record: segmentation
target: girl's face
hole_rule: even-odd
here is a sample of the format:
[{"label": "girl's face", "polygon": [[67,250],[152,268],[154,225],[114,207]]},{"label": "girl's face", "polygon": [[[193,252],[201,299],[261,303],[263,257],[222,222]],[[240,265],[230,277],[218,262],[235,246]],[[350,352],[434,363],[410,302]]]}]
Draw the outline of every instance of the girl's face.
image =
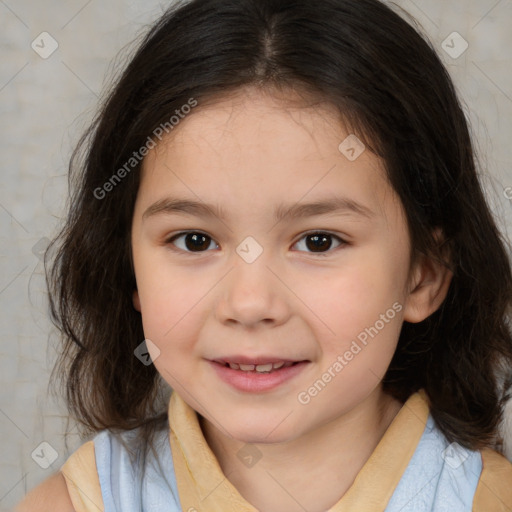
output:
[{"label": "girl's face", "polygon": [[141,312],[144,330],[156,368],[172,388],[209,422],[225,434],[244,442],[276,442],[294,439],[348,413],[380,389],[380,384],[395,350],[402,323],[412,308],[409,282],[410,248],[405,217],[398,197],[385,178],[383,162],[368,150],[362,152],[357,140],[346,131],[332,109],[322,108],[287,108],[283,101],[249,88],[214,105],[198,107],[145,158],[133,219],[132,244],[137,286],[133,304]]}]

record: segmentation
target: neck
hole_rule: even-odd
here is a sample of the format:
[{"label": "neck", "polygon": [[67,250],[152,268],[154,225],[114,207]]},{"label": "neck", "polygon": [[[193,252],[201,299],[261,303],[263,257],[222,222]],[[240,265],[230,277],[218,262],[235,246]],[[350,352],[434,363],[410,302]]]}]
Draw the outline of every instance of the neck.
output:
[{"label": "neck", "polygon": [[284,443],[254,444],[263,455],[254,467],[245,467],[237,457],[238,450],[245,444],[227,437],[212,424],[200,416],[200,422],[205,438],[216,457],[223,472],[244,498],[261,512],[303,511],[324,512],[338,502],[352,484],[355,478],[372,453],[403,404],[383,393],[380,386],[366,399],[345,415],[298,438]]}]

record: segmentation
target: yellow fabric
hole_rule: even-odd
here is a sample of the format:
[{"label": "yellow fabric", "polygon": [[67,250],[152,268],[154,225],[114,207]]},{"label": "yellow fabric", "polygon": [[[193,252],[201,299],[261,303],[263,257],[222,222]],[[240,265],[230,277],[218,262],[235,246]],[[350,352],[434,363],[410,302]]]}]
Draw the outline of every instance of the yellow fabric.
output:
[{"label": "yellow fabric", "polygon": [[[248,503],[226,477],[203,436],[196,412],[174,391],[169,404],[170,443],[182,509],[186,512],[258,512],[256,508]],[[384,510],[404,472],[420,440],[428,417],[429,409],[425,393],[420,391],[409,398],[392,422],[374,451],[359,473],[346,493],[328,512],[378,512]],[[75,512],[104,512],[104,508],[96,465],[93,440],[83,445],[70,456],[60,470],[64,476]],[[482,452],[483,469],[473,502],[473,512],[512,512],[512,464],[498,453],[485,448]]]},{"label": "yellow fabric", "polygon": [[[174,391],[169,404],[170,439],[181,505],[184,511],[191,510],[199,512],[257,512],[257,510],[244,499],[224,475],[215,456],[204,439],[196,412]],[[376,512],[384,510],[408,464],[424,431],[429,411],[425,393],[420,391],[409,398],[392,422],[374,451],[357,476],[352,485],[341,499],[327,512]]]},{"label": "yellow fabric", "polygon": [[96,462],[93,441],[89,441],[77,449],[67,460],[60,469],[65,478],[69,494],[75,510],[75,512],[104,512],[104,508],[98,474],[96,467]]},{"label": "yellow fabric", "polygon": [[489,449],[485,449],[481,451],[483,466],[480,480],[475,493],[473,504],[473,512],[512,512],[512,464],[505,457],[494,451]]}]

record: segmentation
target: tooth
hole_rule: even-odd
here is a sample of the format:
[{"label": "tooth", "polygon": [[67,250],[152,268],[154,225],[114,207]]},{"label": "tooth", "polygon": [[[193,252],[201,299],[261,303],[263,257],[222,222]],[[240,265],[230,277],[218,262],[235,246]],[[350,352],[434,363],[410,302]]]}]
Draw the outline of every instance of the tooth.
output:
[{"label": "tooth", "polygon": [[257,365],[256,367],[256,371],[261,372],[269,372],[271,371],[273,366],[272,363],[267,363],[269,364],[265,364]]},{"label": "tooth", "polygon": [[293,362],[286,362],[285,364],[284,362],[284,367],[288,367],[293,365]]},{"label": "tooth", "polygon": [[278,363],[273,363],[273,369],[278,369],[282,367],[285,363],[284,362],[280,362]]},{"label": "tooth", "polygon": [[240,366],[236,363],[229,363],[230,368],[235,370],[239,370],[240,368]]},{"label": "tooth", "polygon": [[244,371],[250,371],[254,370],[255,366],[256,365],[244,364],[240,364],[240,369]]}]

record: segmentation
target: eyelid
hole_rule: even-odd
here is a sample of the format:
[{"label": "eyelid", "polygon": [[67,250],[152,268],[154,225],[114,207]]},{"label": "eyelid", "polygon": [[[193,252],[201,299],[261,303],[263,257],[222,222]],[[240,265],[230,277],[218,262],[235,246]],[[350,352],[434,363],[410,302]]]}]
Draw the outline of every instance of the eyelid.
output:
[{"label": "eyelid", "polygon": [[[338,240],[339,246],[324,252],[314,253],[316,252],[296,251],[299,252],[306,252],[306,254],[310,254],[318,256],[326,256],[343,246],[348,245],[348,242],[340,236],[328,230],[314,229],[316,230],[311,230],[301,233],[299,237],[293,242],[292,247],[296,245],[301,240],[309,235],[319,234],[331,236],[333,238]],[[203,235],[208,238],[218,246],[219,245],[215,240],[215,239],[206,233],[200,230],[185,230],[166,237],[164,242],[166,246],[171,245],[172,246],[174,241],[182,236],[184,236],[191,233]],[[200,255],[209,252],[209,250],[195,252],[172,247],[171,250],[181,253],[190,254],[195,254]]]}]

